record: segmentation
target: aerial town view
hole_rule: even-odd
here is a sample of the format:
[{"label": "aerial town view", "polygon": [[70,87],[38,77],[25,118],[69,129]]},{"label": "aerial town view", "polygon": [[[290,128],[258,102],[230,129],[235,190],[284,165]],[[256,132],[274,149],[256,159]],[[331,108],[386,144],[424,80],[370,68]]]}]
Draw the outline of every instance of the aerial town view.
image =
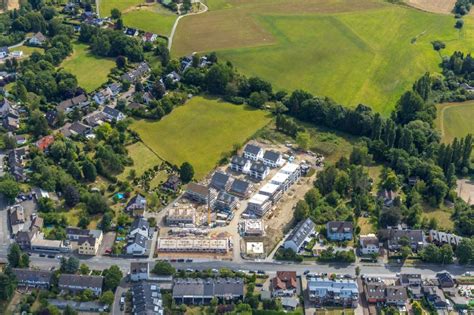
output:
[{"label": "aerial town view", "polygon": [[397,315],[474,314],[474,56],[474,0],[0,0],[0,314],[69,315],[76,314],[149,315]]}]

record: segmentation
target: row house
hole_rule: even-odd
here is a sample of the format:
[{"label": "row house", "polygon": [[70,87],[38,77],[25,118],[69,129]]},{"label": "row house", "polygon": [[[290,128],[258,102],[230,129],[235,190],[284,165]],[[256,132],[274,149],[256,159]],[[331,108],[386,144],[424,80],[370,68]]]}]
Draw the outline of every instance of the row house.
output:
[{"label": "row house", "polygon": [[326,231],[328,240],[335,241],[342,241],[351,240],[353,237],[353,224],[352,222],[344,221],[329,221],[326,225]]},{"label": "row house", "polygon": [[338,279],[332,280],[324,278],[313,278],[308,281],[307,291],[308,290],[309,301],[319,307],[326,305],[336,305],[344,307],[350,307],[355,308],[358,304],[359,292],[357,282],[353,280],[340,280]]},{"label": "row house", "polygon": [[60,290],[74,293],[74,294],[83,292],[84,290],[89,289],[93,292],[95,296],[100,296],[102,293],[103,277],[101,276],[84,275],[66,274],[60,274],[58,282],[58,286]]},{"label": "row house", "polygon": [[309,240],[315,233],[316,229],[316,226],[310,218],[306,218],[308,219],[299,222],[285,240],[282,246],[286,249],[292,249],[297,254],[300,250]]},{"label": "row house", "polygon": [[15,275],[17,283],[19,287],[36,288],[47,289],[51,286],[51,282],[53,274],[51,271],[37,270],[26,269],[12,268],[11,272]]}]

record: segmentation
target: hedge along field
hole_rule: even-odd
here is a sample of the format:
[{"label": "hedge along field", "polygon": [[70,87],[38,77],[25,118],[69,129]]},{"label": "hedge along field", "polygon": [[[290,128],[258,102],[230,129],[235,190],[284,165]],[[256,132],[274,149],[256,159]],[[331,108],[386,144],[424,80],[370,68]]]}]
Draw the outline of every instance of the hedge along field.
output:
[{"label": "hedge along field", "polygon": [[136,121],[131,125],[132,129],[138,132],[143,142],[161,157],[173,164],[179,165],[186,161],[190,162],[195,170],[195,177],[199,179],[205,176],[218,162],[224,153],[231,151],[234,144],[242,144],[258,130],[266,125],[271,119],[270,113],[260,110],[253,109],[243,105],[235,105],[217,100],[200,97],[195,97],[184,105],[175,109],[160,121],[150,122],[143,120]]},{"label": "hedge along field", "polygon": [[80,43],[73,43],[73,54],[66,59],[61,65],[61,67],[70,72],[76,76],[80,87],[83,87],[88,93],[99,87],[108,80],[108,74],[110,73],[111,69],[115,67],[115,61],[110,58],[104,58],[93,55],[89,50],[88,45]]},{"label": "hedge along field", "polygon": [[455,137],[459,138],[464,137],[469,133],[474,134],[474,101],[470,101],[463,103],[452,103],[442,104],[437,106],[438,111],[436,123],[441,132],[443,143],[451,143]]},{"label": "hedge along field", "polygon": [[[231,61],[241,72],[250,76],[257,75],[273,83],[276,89],[304,89],[318,95],[329,96],[341,104],[353,106],[363,102],[386,116],[390,113],[399,97],[419,77],[426,71],[439,71],[440,55],[432,49],[432,40],[443,40],[447,45],[447,49],[441,53],[445,56],[455,50],[471,51],[474,45],[474,22],[472,16],[465,17],[465,28],[460,32],[453,27],[455,21],[452,16],[424,12],[407,7],[393,5],[380,1],[308,1],[305,7],[296,0],[294,7],[288,7],[288,1],[278,0],[270,3],[266,0],[259,0],[252,4],[245,0],[232,2],[209,0],[210,4],[216,4],[219,9],[201,15],[187,17],[180,21],[172,52],[174,56],[182,55],[195,51],[203,52],[217,50],[220,58]],[[212,32],[205,28],[206,25],[213,25]]]},{"label": "hedge along field", "polygon": [[174,23],[177,17],[177,15],[169,10],[168,10],[160,5],[152,5],[154,6],[149,6],[131,9],[131,10],[123,14],[124,25],[132,27],[142,30],[162,35],[169,36]]}]

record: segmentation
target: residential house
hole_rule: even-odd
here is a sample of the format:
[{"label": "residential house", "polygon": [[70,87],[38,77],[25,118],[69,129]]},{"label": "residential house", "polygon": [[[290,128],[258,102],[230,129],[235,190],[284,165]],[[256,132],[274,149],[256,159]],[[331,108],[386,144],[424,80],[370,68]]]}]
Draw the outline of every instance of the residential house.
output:
[{"label": "residential house", "polygon": [[94,128],[101,125],[105,122],[109,120],[109,117],[105,115],[102,111],[94,111],[83,118],[83,120],[87,125],[92,127]]},{"label": "residential house", "polygon": [[82,237],[88,237],[90,234],[90,230],[86,229],[83,229],[75,227],[67,227],[66,230],[66,238],[71,241],[77,241]]},{"label": "residential house", "polygon": [[167,225],[172,226],[176,226],[189,224],[193,225],[195,224],[196,216],[196,212],[194,208],[193,207],[183,208],[173,208],[175,207],[168,209],[168,213],[166,217],[166,221]]},{"label": "residential house", "polygon": [[53,135],[48,135],[39,139],[35,144],[37,148],[41,151],[46,151],[49,147],[51,145],[54,143],[55,139]]},{"label": "residential house", "polygon": [[26,269],[12,268],[12,272],[15,276],[19,287],[35,288],[48,289],[51,285],[51,281],[53,273],[51,271]]},{"label": "residential house", "polygon": [[176,71],[172,71],[172,72],[166,75],[166,78],[172,81],[172,83],[176,83],[180,81],[181,81],[181,77]]},{"label": "residential house", "polygon": [[60,129],[60,133],[65,137],[72,137],[74,136],[85,137],[91,133],[92,129],[91,127],[80,122],[76,121],[71,124],[67,124]]},{"label": "residential house", "polygon": [[385,283],[381,281],[376,281],[378,282],[366,282],[364,285],[364,289],[365,297],[368,303],[374,304],[381,303],[385,303],[386,299],[386,287]]},{"label": "residential house", "polygon": [[10,151],[8,154],[8,165],[10,174],[14,177],[16,181],[21,182],[22,182],[28,179],[24,171],[24,166],[27,155],[27,153],[26,148],[18,148],[20,149],[15,149]]},{"label": "residential house", "polygon": [[32,36],[28,41],[30,45],[41,46],[45,43],[47,39],[41,32],[38,32]]},{"label": "residential house", "polygon": [[265,195],[269,196],[273,203],[274,204],[283,196],[283,192],[280,188],[280,185],[272,184],[274,183],[269,182],[260,188],[259,193]]},{"label": "residential house", "polygon": [[400,285],[406,287],[409,292],[411,297],[415,299],[420,299],[424,296],[423,295],[421,288],[422,283],[421,274],[401,274],[399,280]]},{"label": "residential house", "polygon": [[20,116],[18,112],[6,98],[2,98],[4,99],[0,102],[0,112],[2,120],[2,125],[6,130],[10,131],[14,131],[20,128]]},{"label": "residential house", "polygon": [[108,120],[108,121],[112,122],[113,121],[120,121],[126,118],[126,116],[120,111],[114,108],[107,106],[105,106],[102,112],[104,113]]},{"label": "residential house", "polygon": [[156,284],[143,282],[135,283],[131,288],[132,298],[132,314],[135,315],[146,315],[144,314],[162,315],[164,314],[164,310],[162,298],[160,291],[160,287]]},{"label": "residential house", "polygon": [[106,87],[97,92],[93,95],[93,99],[97,104],[102,105],[104,104],[112,98],[113,96],[112,92],[109,87]]},{"label": "residential house", "polygon": [[82,109],[88,106],[89,104],[87,97],[84,93],[74,97],[63,101],[59,103],[56,107],[56,110],[65,112],[66,114],[71,112],[76,108]]},{"label": "residential house", "polygon": [[241,198],[246,198],[249,196],[251,188],[251,184],[249,182],[242,180],[238,179],[234,179],[231,186],[230,185],[229,193],[230,193],[237,196]]},{"label": "residential house", "polygon": [[149,266],[148,262],[131,262],[130,265],[130,280],[134,282],[140,281],[143,280],[148,280],[149,276]]},{"label": "residential house", "polygon": [[240,156],[233,156],[231,160],[230,166],[233,171],[242,173],[247,174],[250,172],[250,168],[252,164],[250,160]]},{"label": "residential house", "polygon": [[133,37],[138,36],[139,33],[137,29],[128,27],[126,29],[125,27],[124,33],[125,35]]},{"label": "residential house", "polygon": [[78,293],[82,292],[87,289],[91,289],[95,296],[100,296],[102,293],[103,277],[101,276],[84,275],[66,274],[60,274],[58,282],[58,286],[60,290],[74,293]]},{"label": "residential house", "polygon": [[213,205],[215,210],[222,211],[227,213],[231,213],[237,206],[237,198],[234,196],[224,191],[220,191],[218,194],[217,198]]},{"label": "residential house", "polygon": [[15,50],[11,52],[10,51],[10,56],[11,58],[15,58],[17,59],[23,57],[23,51],[19,50]]},{"label": "residential house", "polygon": [[386,304],[390,305],[403,306],[406,304],[408,298],[408,294],[406,288],[403,286],[387,286],[386,289]]},{"label": "residential house", "polygon": [[221,172],[215,172],[212,177],[211,179],[210,186],[218,190],[224,190],[224,191],[229,189],[232,182],[232,178],[228,175]]},{"label": "residential house", "polygon": [[37,236],[38,230],[33,230],[35,231],[18,231],[18,232],[15,236],[15,242],[19,245],[21,249],[25,250],[29,250],[31,247],[31,243]]},{"label": "residential house", "polygon": [[297,286],[297,279],[296,272],[292,271],[277,271],[276,277],[271,279],[270,287],[272,291],[272,296],[277,297],[292,296],[296,294]]},{"label": "residential house", "polygon": [[125,211],[130,214],[134,216],[143,216],[146,211],[147,203],[146,198],[140,194],[136,195],[130,199],[125,208]]},{"label": "residential house", "polygon": [[333,241],[340,241],[351,240],[353,237],[353,226],[352,222],[342,221],[329,221],[326,225],[327,239]]},{"label": "residential house", "polygon": [[149,238],[152,231],[151,231],[149,223],[145,218],[141,217],[135,219],[130,227],[129,238],[133,238],[137,234],[143,235],[144,237]]},{"label": "residential house", "polygon": [[97,255],[98,251],[103,239],[103,234],[101,230],[92,230],[82,229],[74,227],[66,227],[66,236],[68,240],[72,241],[77,242],[78,248],[78,253],[81,255],[90,255],[92,256]]},{"label": "residential house", "polygon": [[317,306],[332,305],[337,305],[345,307],[350,307],[354,308],[357,307],[359,295],[357,282],[353,280],[340,280],[338,279],[332,280],[324,278],[313,278],[308,281],[308,293],[309,301],[313,303]]},{"label": "residential house", "polygon": [[221,303],[242,300],[244,293],[244,281],[240,278],[230,278],[202,279],[198,278],[194,279],[183,279],[179,278],[174,280],[172,296],[174,300],[177,304],[198,305],[209,304],[214,297],[218,299]]},{"label": "residential house", "polygon": [[449,306],[448,302],[445,297],[443,292],[439,287],[432,285],[422,285],[422,292],[423,294],[426,298],[435,308],[440,309],[445,309]]},{"label": "residential house", "polygon": [[425,238],[423,230],[416,230],[396,228],[389,228],[385,229],[379,230],[379,239],[387,241],[387,246],[389,250],[394,251],[399,250],[402,246],[400,244],[400,240],[407,240],[409,244],[413,251],[417,251],[423,248],[425,244]]},{"label": "residential house", "polygon": [[275,168],[279,167],[283,165],[285,161],[283,158],[281,153],[276,151],[266,150],[262,158],[262,162],[269,167],[274,168]]},{"label": "residential house", "polygon": [[244,149],[243,154],[243,156],[247,159],[253,160],[254,161],[258,161],[262,159],[264,154],[264,150],[260,147],[256,145],[251,144],[247,144]]},{"label": "residential house", "polygon": [[359,239],[360,249],[360,250],[363,255],[367,255],[378,254],[380,250],[379,243],[379,241],[375,234],[370,234],[366,235],[360,235]]},{"label": "residential house", "polygon": [[384,189],[384,190],[379,191],[378,195],[379,199],[383,201],[385,207],[389,207],[393,206],[394,202],[396,198],[399,198],[399,194],[397,192],[389,190]]},{"label": "residential house", "polygon": [[141,256],[146,255],[148,250],[148,244],[149,238],[139,233],[137,233],[133,235],[133,236],[128,242],[125,248],[128,255]]},{"label": "residential house", "polygon": [[9,209],[9,213],[10,224],[13,225],[23,224],[26,222],[25,215],[23,207],[19,204],[12,206]]},{"label": "residential house", "polygon": [[142,77],[151,70],[147,62],[143,62],[138,65],[138,67],[132,70],[121,76],[121,80],[123,81],[127,81],[133,83],[137,82]]},{"label": "residential house", "polygon": [[2,59],[8,57],[9,53],[9,48],[5,46],[1,47],[0,48],[0,59]]},{"label": "residential house", "polygon": [[257,193],[257,194],[253,195],[248,202],[247,207],[247,211],[251,212],[260,217],[263,217],[267,211],[271,208],[272,204],[271,200],[268,196]]},{"label": "residential house", "polygon": [[25,136],[21,135],[13,135],[10,131],[9,135],[10,137],[14,137],[15,139],[15,143],[16,141],[17,146],[22,146],[27,143],[27,140]]},{"label": "residential house", "polygon": [[217,196],[217,194],[213,189],[209,189],[209,188],[203,185],[191,182],[187,186],[185,195],[190,199],[200,203],[206,204],[207,203],[212,204],[215,200]]},{"label": "residential house", "polygon": [[260,181],[266,178],[266,177],[269,173],[269,167],[264,164],[260,162],[254,162],[251,167],[250,170],[250,175],[251,177],[256,179],[256,180]]},{"label": "residential house", "polygon": [[299,299],[295,297],[281,297],[280,300],[282,306],[284,310],[289,311],[294,311],[299,304]]},{"label": "residential house", "polygon": [[81,237],[78,241],[78,253],[81,255],[88,255],[93,256],[97,255],[99,248],[100,244],[98,240],[94,237],[89,236],[87,237]]},{"label": "residential house", "polygon": [[152,43],[155,42],[158,37],[158,35],[153,33],[147,32],[143,35],[142,39],[144,42],[148,42]]},{"label": "residential house", "polygon": [[53,128],[57,127],[59,120],[58,112],[55,110],[50,110],[46,112],[45,117],[50,127]]},{"label": "residential house", "polygon": [[177,192],[178,191],[180,186],[182,183],[180,177],[176,175],[173,174],[168,177],[166,182],[164,184],[163,182],[162,188],[169,191],[173,192]]},{"label": "residential house", "polygon": [[458,246],[460,242],[461,242],[463,238],[454,234],[450,233],[443,232],[435,230],[430,230],[429,232],[429,236],[428,241],[429,241],[437,245],[449,244],[453,246]]},{"label": "residential house", "polygon": [[286,249],[291,248],[297,254],[311,236],[315,233],[315,225],[313,221],[309,218],[306,219],[299,222],[285,240],[282,246]]},{"label": "residential house", "polygon": [[20,127],[20,120],[18,116],[16,117],[10,115],[5,117],[2,120],[2,127],[8,131],[15,131],[19,129]]},{"label": "residential house", "polygon": [[456,284],[455,280],[449,272],[445,271],[444,271],[436,274],[436,278],[438,281],[440,287],[443,288],[451,288],[455,286]]}]

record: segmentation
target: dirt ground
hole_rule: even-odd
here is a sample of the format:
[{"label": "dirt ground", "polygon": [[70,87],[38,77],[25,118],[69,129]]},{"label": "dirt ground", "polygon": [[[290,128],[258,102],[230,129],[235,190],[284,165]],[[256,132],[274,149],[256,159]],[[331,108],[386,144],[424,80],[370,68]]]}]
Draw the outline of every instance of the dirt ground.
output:
[{"label": "dirt ground", "polygon": [[429,12],[445,14],[450,14],[452,11],[456,2],[456,0],[406,0],[407,4],[418,9]]},{"label": "dirt ground", "polygon": [[474,205],[474,181],[472,181],[468,179],[462,179],[457,181],[457,190],[458,196],[462,198],[464,201],[471,205]]}]

